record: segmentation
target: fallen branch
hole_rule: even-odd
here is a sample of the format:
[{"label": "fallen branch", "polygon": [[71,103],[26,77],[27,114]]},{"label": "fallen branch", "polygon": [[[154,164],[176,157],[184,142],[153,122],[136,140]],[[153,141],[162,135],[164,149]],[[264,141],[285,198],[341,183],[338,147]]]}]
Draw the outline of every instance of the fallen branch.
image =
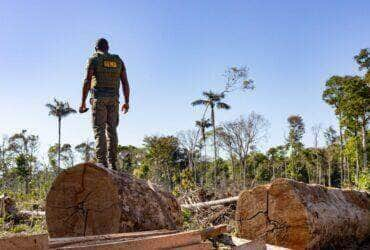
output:
[{"label": "fallen branch", "polygon": [[232,197],[216,200],[204,202],[197,203],[191,204],[182,204],[181,207],[182,209],[186,209],[193,210],[201,208],[210,207],[220,205],[225,205],[233,203],[237,204],[236,203],[239,197],[238,196]]},{"label": "fallen branch", "polygon": [[33,216],[31,217],[44,217],[45,215],[45,211],[33,211],[25,210],[21,210],[20,213],[26,215],[28,215],[29,217]]}]

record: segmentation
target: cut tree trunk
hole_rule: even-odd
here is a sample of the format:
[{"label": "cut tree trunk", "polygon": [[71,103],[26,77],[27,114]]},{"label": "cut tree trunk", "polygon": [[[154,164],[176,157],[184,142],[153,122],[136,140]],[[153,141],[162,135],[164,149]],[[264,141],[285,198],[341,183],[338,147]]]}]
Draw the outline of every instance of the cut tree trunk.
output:
[{"label": "cut tree trunk", "polygon": [[144,180],[137,179],[128,174],[119,172],[102,167],[99,167],[91,163],[83,163],[63,171],[55,180],[47,196],[46,203],[46,219],[50,237],[66,237],[107,234],[137,231],[164,229],[178,229],[182,224],[182,218],[181,209],[177,201],[174,196],[157,188],[156,186]]},{"label": "cut tree trunk", "polygon": [[294,249],[321,249],[326,247],[342,249],[346,245],[360,243],[370,236],[370,202],[369,193],[352,190],[344,190],[324,187],[320,185],[311,185],[287,179],[277,179],[269,185],[259,186],[251,190],[243,191],[239,196],[236,212],[236,216],[238,236],[247,239],[261,239],[271,244],[278,245]]},{"label": "cut tree trunk", "polygon": [[22,249],[31,250],[45,250],[49,249],[48,244],[48,235],[46,234],[32,235],[26,235],[16,234],[18,235],[14,235],[0,238],[0,249],[5,250],[18,250]]}]

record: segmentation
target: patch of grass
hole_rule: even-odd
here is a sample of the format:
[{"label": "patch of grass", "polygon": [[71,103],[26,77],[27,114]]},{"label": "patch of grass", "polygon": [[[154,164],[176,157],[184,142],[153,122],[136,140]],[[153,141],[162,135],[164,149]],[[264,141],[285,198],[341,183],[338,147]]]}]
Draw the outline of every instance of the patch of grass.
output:
[{"label": "patch of grass", "polygon": [[24,224],[18,224],[20,225],[16,225],[9,229],[9,232],[14,233],[18,233],[25,232],[30,230],[30,227],[28,225]]}]

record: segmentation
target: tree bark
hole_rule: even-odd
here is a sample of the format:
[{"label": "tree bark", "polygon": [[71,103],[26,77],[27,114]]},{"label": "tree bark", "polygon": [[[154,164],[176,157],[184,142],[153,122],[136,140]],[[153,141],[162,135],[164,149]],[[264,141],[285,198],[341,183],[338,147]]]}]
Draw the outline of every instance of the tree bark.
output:
[{"label": "tree bark", "polygon": [[216,131],[215,118],[214,105],[211,105],[211,117],[213,129],[213,134],[214,158],[214,169],[213,173],[214,181],[214,188],[216,191],[217,182],[216,178],[217,162],[217,156],[216,139]]},{"label": "tree bark", "polygon": [[61,154],[60,156],[61,152],[61,118],[59,115],[58,120],[58,150],[57,148],[58,152],[58,171],[62,170],[61,169],[60,167],[61,159]]},{"label": "tree bark", "polygon": [[236,170],[235,165],[235,163],[232,151],[230,149],[229,152],[232,168],[232,174],[233,172],[232,176],[234,185],[235,183],[235,179],[236,181],[235,174]]},{"label": "tree bark", "polygon": [[360,171],[359,160],[358,143],[358,118],[356,118],[355,121],[355,134],[354,132],[355,140],[355,152],[356,162],[355,179],[355,184],[358,188],[359,184],[359,169]]},{"label": "tree bark", "polygon": [[332,159],[329,159],[328,164],[328,186],[331,187],[331,174],[332,170],[331,172]]},{"label": "tree bark", "polygon": [[370,222],[370,194],[354,190],[344,190],[326,187],[319,185],[311,185],[287,179],[277,179],[269,185],[259,186],[251,190],[246,190],[239,195],[236,212],[237,230],[237,236],[248,239],[261,239],[269,243],[295,249],[323,249],[328,248],[343,249],[347,243],[360,243],[366,239],[370,233],[369,220]]},{"label": "tree bark", "polygon": [[367,160],[367,143],[366,141],[367,137],[367,133],[366,129],[367,125],[366,112],[364,112],[362,119],[361,127],[362,137],[362,143],[363,161],[363,170],[366,174],[367,172],[368,167]]},{"label": "tree bark", "polygon": [[147,230],[166,229],[176,229],[182,225],[182,218],[181,209],[175,198],[170,193],[159,190],[156,186],[144,180],[137,179],[128,174],[119,172],[102,167],[99,167],[91,163],[82,163],[64,171],[56,178],[47,196],[46,203],[46,219],[50,237],[67,237],[106,234]]},{"label": "tree bark", "polygon": [[2,237],[0,239],[0,249],[13,250],[25,249],[32,250],[47,250],[49,249],[48,244],[48,235],[46,234],[26,235],[26,234],[15,234],[10,236]]},{"label": "tree bark", "polygon": [[340,175],[340,182],[342,188],[342,186],[344,181],[343,174],[344,176],[343,164],[344,166],[343,155],[343,141],[342,124],[341,125],[342,121],[341,122],[342,116],[340,112],[339,115],[339,125],[340,143]]}]

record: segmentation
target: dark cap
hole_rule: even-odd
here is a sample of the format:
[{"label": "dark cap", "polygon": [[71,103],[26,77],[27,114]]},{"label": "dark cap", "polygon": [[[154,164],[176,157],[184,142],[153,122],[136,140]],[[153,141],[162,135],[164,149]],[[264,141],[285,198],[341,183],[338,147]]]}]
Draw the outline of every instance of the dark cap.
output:
[{"label": "dark cap", "polygon": [[95,46],[95,50],[108,51],[109,47],[108,41],[104,38],[101,38],[97,40]]}]

